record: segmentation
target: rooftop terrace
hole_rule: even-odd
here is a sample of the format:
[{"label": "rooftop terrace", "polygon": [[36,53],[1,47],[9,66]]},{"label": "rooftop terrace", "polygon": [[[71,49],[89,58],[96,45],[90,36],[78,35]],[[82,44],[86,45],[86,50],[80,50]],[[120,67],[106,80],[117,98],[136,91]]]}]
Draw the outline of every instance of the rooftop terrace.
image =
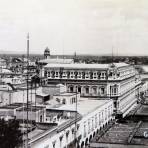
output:
[{"label": "rooftop terrace", "polygon": [[[84,115],[88,114],[97,108],[101,107],[102,106],[111,101],[112,100],[98,100],[95,98],[90,98],[92,99],[87,98],[83,98],[81,97],[79,101],[77,103],[77,107],[78,113],[82,114],[80,115]],[[60,106],[59,109],[64,110],[68,110],[75,111],[76,109],[76,105],[75,103],[73,104],[68,104]]]}]

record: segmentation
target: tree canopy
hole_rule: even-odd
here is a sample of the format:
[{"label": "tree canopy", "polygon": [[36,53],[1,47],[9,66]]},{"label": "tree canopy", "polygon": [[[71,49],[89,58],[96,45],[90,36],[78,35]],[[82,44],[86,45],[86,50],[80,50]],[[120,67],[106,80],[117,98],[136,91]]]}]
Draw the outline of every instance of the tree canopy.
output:
[{"label": "tree canopy", "polygon": [[22,143],[22,136],[21,132],[19,128],[19,122],[17,120],[13,119],[14,120],[5,121],[4,119],[0,119],[0,148],[14,148],[18,146]]}]

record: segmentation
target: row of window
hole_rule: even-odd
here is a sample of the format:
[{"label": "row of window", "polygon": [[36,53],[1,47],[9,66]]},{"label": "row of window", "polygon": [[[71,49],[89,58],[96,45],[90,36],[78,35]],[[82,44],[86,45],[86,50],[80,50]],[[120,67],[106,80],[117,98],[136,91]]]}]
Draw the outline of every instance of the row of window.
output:
[{"label": "row of window", "polygon": [[[105,87],[100,87],[99,90],[97,90],[97,87],[92,87],[91,89],[90,87],[86,86],[82,88],[82,87],[79,87],[77,88],[77,92],[79,92],[80,94],[85,93],[86,94],[89,95],[91,92],[92,94],[97,95],[98,92],[99,92],[100,95],[105,95]],[[69,86],[69,89],[68,90],[69,90],[69,92],[74,92],[75,90],[74,90],[74,86]],[[97,91],[99,91],[97,92]],[[83,90],[82,90],[83,89]]]},{"label": "row of window", "polygon": [[70,71],[72,72],[68,71],[67,72],[53,71],[45,71],[44,76],[50,78],[66,78],[75,79],[73,78],[82,79],[106,79],[106,72],[99,72],[101,73],[97,72],[84,72]]},{"label": "row of window", "polygon": [[[56,100],[58,103],[67,104],[67,100],[65,98],[59,99],[61,98],[56,98]],[[70,100],[70,104],[72,104],[76,102],[76,98],[74,97],[73,96]]]},{"label": "row of window", "polygon": [[111,97],[113,95],[118,95],[118,86],[116,85],[114,86],[110,86],[110,93]]}]

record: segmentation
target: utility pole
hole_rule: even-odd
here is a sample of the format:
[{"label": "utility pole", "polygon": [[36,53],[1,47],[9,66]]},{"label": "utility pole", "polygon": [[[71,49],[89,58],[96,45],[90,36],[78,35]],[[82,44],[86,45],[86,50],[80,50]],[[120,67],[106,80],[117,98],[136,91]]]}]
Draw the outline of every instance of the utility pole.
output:
[{"label": "utility pole", "polygon": [[29,103],[28,105],[29,99],[29,95],[28,86],[29,72],[28,68],[29,66],[29,34],[28,32],[27,39],[27,148],[28,148],[28,113]]},{"label": "utility pole", "polygon": [[75,148],[77,148],[78,145],[77,140],[77,85],[76,88],[76,103],[75,101],[76,105],[75,108],[76,106],[75,111],[75,141],[74,139],[75,143]]},{"label": "utility pole", "polygon": [[114,56],[113,53],[114,55],[113,51],[114,53],[113,49],[114,50],[112,46],[112,65],[114,61]]}]

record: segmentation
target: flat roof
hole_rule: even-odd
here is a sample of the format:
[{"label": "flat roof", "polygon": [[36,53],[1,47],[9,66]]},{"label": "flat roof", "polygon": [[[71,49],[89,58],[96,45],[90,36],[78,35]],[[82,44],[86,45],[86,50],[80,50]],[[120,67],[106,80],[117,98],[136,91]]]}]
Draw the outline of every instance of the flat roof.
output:
[{"label": "flat roof", "polygon": [[[77,64],[48,64],[44,67],[47,68],[61,68],[72,69],[70,68],[79,69],[107,69],[112,65],[108,64],[79,64],[75,63]],[[113,63],[117,68],[120,67],[128,66],[128,64],[124,63]]]},{"label": "flat roof", "polygon": [[[56,124],[48,123],[37,123],[37,124],[36,128],[28,133],[28,138],[30,139],[35,138],[41,135],[48,130],[52,130],[54,128],[58,126]],[[27,135],[26,134],[23,136],[23,140],[26,140],[27,139]],[[27,130],[26,128],[25,130]]]},{"label": "flat roof", "polygon": [[[45,108],[44,106],[28,106],[28,111],[33,111],[33,112],[41,110]],[[19,111],[27,111],[27,107],[25,106],[23,107],[22,107],[16,110]]]},{"label": "flat roof", "polygon": [[51,59],[44,59],[39,61],[39,63],[63,63],[67,64],[68,63],[72,63],[73,61],[73,59],[68,59],[58,58],[55,58]]},{"label": "flat roof", "polygon": [[[50,137],[56,134],[58,134],[56,133],[62,131],[66,128],[73,124],[75,124],[75,113],[72,112],[70,115],[70,118],[66,119],[68,118],[63,118],[65,119],[61,122],[57,124],[55,123],[40,123],[44,126],[43,127],[39,125],[40,126],[36,126],[38,127],[34,129],[33,134],[33,135],[30,139],[29,143],[33,144],[36,140],[41,140],[48,136],[49,137],[50,135]],[[77,120],[78,122],[81,118],[81,115],[79,114],[77,114]],[[59,112],[59,113],[61,112],[56,110],[55,109],[55,113]],[[53,110],[51,110],[53,114],[54,110]],[[32,133],[32,132],[30,132],[30,136]],[[49,110],[48,110],[49,112],[51,111]],[[44,127],[45,125],[45,129]],[[48,128],[46,128],[47,126]],[[48,126],[49,124],[49,127]]]},{"label": "flat roof", "polygon": [[[91,99],[87,98],[83,98],[81,97],[79,101],[77,103],[77,109],[78,113],[82,114],[80,115],[84,115],[88,114],[97,108],[101,107],[102,106],[111,101],[113,100],[98,100],[95,98],[93,99],[92,97]],[[76,109],[76,105],[75,103],[73,104],[68,104],[60,106],[59,109],[64,110],[70,110],[75,111]]]},{"label": "flat roof", "polygon": [[55,96],[71,96],[76,95],[76,93],[64,92],[63,93],[52,95]]},{"label": "flat roof", "polygon": [[[3,106],[0,107],[0,109],[16,109],[23,106],[23,103],[16,103],[12,104]],[[25,105],[25,104],[24,103],[24,105]]]}]

